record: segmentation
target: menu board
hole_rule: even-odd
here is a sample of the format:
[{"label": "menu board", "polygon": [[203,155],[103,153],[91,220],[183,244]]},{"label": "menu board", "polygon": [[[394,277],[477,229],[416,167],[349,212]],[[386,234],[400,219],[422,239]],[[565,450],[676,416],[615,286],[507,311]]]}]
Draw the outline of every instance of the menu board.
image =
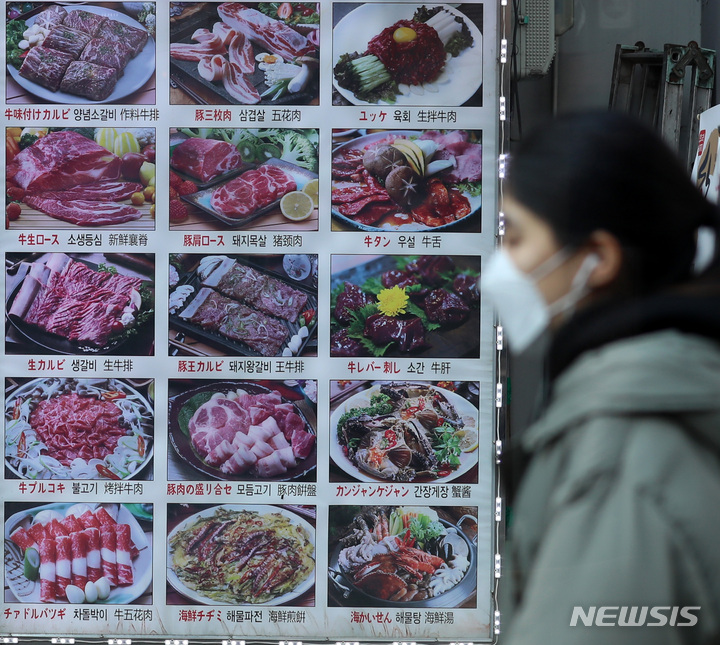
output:
[{"label": "menu board", "polygon": [[498,350],[493,314],[478,291],[478,277],[496,239],[499,146],[498,3],[321,2],[316,3],[122,2],[5,2],[6,64],[4,91],[6,222],[0,240],[5,264],[2,380],[4,387],[4,467],[0,497],[5,575],[0,636],[170,638],[490,641],[493,636],[497,520]]}]

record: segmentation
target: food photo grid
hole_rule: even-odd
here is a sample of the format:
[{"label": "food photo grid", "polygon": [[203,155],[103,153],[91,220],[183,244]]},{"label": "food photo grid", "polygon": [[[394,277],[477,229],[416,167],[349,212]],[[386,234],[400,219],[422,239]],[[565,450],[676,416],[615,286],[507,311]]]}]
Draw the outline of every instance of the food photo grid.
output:
[{"label": "food photo grid", "polygon": [[493,632],[498,424],[495,320],[477,285],[496,238],[498,129],[495,3],[431,4],[396,2],[7,2],[3,3],[6,24],[5,151],[6,222],[0,246],[5,267],[5,308],[0,379],[4,387],[2,512],[4,572],[1,637],[184,639],[390,641],[491,642]]}]

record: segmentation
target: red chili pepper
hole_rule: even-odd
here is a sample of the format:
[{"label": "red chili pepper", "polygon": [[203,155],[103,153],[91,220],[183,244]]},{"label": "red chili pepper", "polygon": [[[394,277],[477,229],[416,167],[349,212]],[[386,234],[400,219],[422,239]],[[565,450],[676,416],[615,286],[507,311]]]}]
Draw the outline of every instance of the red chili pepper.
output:
[{"label": "red chili pepper", "polygon": [[116,480],[122,479],[116,474],[103,465],[99,464],[95,466],[97,470],[100,475],[109,479]]},{"label": "red chili pepper", "polygon": [[24,431],[21,432],[18,444],[18,456],[23,459],[26,455],[26,436]]},{"label": "red chili pepper", "polygon": [[109,392],[104,392],[101,397],[107,401],[111,401],[126,398],[126,394],[122,392],[118,391],[111,391]]},{"label": "red chili pepper", "polygon": [[394,447],[397,443],[397,438],[394,431],[389,429],[384,432],[384,437],[387,441],[388,443],[388,447]]},{"label": "red chili pepper", "polygon": [[143,437],[139,435],[138,440],[138,452],[141,457],[145,455],[146,443]]},{"label": "red chili pepper", "polygon": [[17,398],[14,404],[13,413],[13,420],[16,420],[20,418],[22,399],[18,398]]},{"label": "red chili pepper", "polygon": [[302,316],[305,323],[305,325],[309,325],[315,317],[316,311],[315,309],[310,309],[303,312],[302,312],[301,316]]}]

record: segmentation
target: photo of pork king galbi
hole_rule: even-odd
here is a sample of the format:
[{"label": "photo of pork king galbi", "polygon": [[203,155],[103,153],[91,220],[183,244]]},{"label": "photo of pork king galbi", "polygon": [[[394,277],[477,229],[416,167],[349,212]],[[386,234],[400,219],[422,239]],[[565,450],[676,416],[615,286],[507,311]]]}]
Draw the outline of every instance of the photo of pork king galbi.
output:
[{"label": "photo of pork king galbi", "polygon": [[103,355],[154,355],[154,317],[155,297],[154,288],[155,254],[97,253],[44,253],[30,254],[8,253],[6,257],[6,354],[64,354],[91,357]]},{"label": "photo of pork king galbi", "polygon": [[318,230],[318,155],[319,137],[317,129],[266,128],[262,129],[218,128],[174,128],[170,130],[169,217],[171,230],[181,231],[204,230],[249,230],[265,232],[286,231],[296,232]]},{"label": "photo of pork king galbi", "polygon": [[6,127],[6,229],[75,231],[82,228],[116,231],[146,231],[155,229],[155,155],[156,149],[155,128],[75,127],[43,127]]},{"label": "photo of pork king galbi", "polygon": [[175,104],[248,105],[280,106],[287,105],[317,105],[319,100],[320,35],[320,3],[210,2],[170,2],[170,103]]},{"label": "photo of pork king galbi", "polygon": [[170,332],[169,339],[169,355],[198,356],[242,356],[268,358],[317,355],[318,266],[316,254],[261,255],[215,255],[171,254],[169,271],[170,291],[168,307]]},{"label": "photo of pork king galbi", "polygon": [[28,104],[49,103],[92,105],[104,103],[155,104],[155,77],[156,57],[155,34],[156,19],[154,2],[6,2],[6,52],[7,72],[6,95],[8,103]]},{"label": "photo of pork king galbi", "polygon": [[169,384],[169,403],[168,434],[172,450],[168,450],[168,480],[281,481],[316,481],[317,447],[316,437],[317,385],[316,380],[232,380],[184,380],[170,379]]},{"label": "photo of pork king galbi", "polygon": [[479,358],[480,298],[477,283],[480,267],[480,256],[409,256],[333,255],[330,262],[332,267],[330,312],[331,320],[330,357]]},{"label": "photo of pork king galbi", "polygon": [[448,231],[481,232],[482,179],[482,132],[461,130],[337,130],[333,132],[332,177],[331,199],[334,230],[405,231]]},{"label": "photo of pork king galbi", "polygon": [[407,610],[425,608],[475,608],[477,604],[477,536],[478,532],[477,507],[401,506],[340,506],[330,506],[329,535],[328,606],[359,607],[390,607]]}]

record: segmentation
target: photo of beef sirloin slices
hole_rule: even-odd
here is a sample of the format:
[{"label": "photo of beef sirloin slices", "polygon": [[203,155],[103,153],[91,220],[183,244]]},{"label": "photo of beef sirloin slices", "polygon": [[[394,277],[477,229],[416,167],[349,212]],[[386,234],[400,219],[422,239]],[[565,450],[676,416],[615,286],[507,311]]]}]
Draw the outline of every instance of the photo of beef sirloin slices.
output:
[{"label": "photo of beef sirloin slices", "polygon": [[[118,102],[145,88],[155,72],[155,43],[147,28],[135,19],[132,7],[119,3],[104,3],[102,7],[91,5],[57,7],[51,4],[41,12],[17,19],[29,29],[41,29],[40,39],[29,38],[21,42],[8,42],[8,96],[17,97],[22,90],[49,102],[71,103]],[[11,98],[8,102],[22,102]]]},{"label": "photo of beef sirloin slices", "polygon": [[480,258],[471,256],[386,256],[332,255],[330,355],[334,357],[357,357],[366,356],[448,358],[478,358],[480,349],[479,342],[480,322],[477,280],[480,268]]},{"label": "photo of beef sirloin slices", "polygon": [[173,450],[168,452],[168,480],[214,480],[316,481],[316,455],[317,381],[298,381],[294,384],[278,381],[256,381],[169,380],[168,433]]},{"label": "photo of beef sirloin slices", "polygon": [[153,291],[154,257],[141,254],[85,254],[46,253],[37,257],[18,254],[7,254],[8,268],[6,274],[7,312],[6,349],[7,354],[44,353],[91,355],[114,353],[153,354],[154,295]]},{"label": "photo of beef sirloin slices", "polygon": [[206,256],[185,255],[176,257],[171,268],[169,308],[170,318],[170,350],[173,355],[187,353],[214,355],[219,351],[225,355],[278,356],[314,355],[316,351],[317,305],[317,257],[308,255],[294,256]]}]

